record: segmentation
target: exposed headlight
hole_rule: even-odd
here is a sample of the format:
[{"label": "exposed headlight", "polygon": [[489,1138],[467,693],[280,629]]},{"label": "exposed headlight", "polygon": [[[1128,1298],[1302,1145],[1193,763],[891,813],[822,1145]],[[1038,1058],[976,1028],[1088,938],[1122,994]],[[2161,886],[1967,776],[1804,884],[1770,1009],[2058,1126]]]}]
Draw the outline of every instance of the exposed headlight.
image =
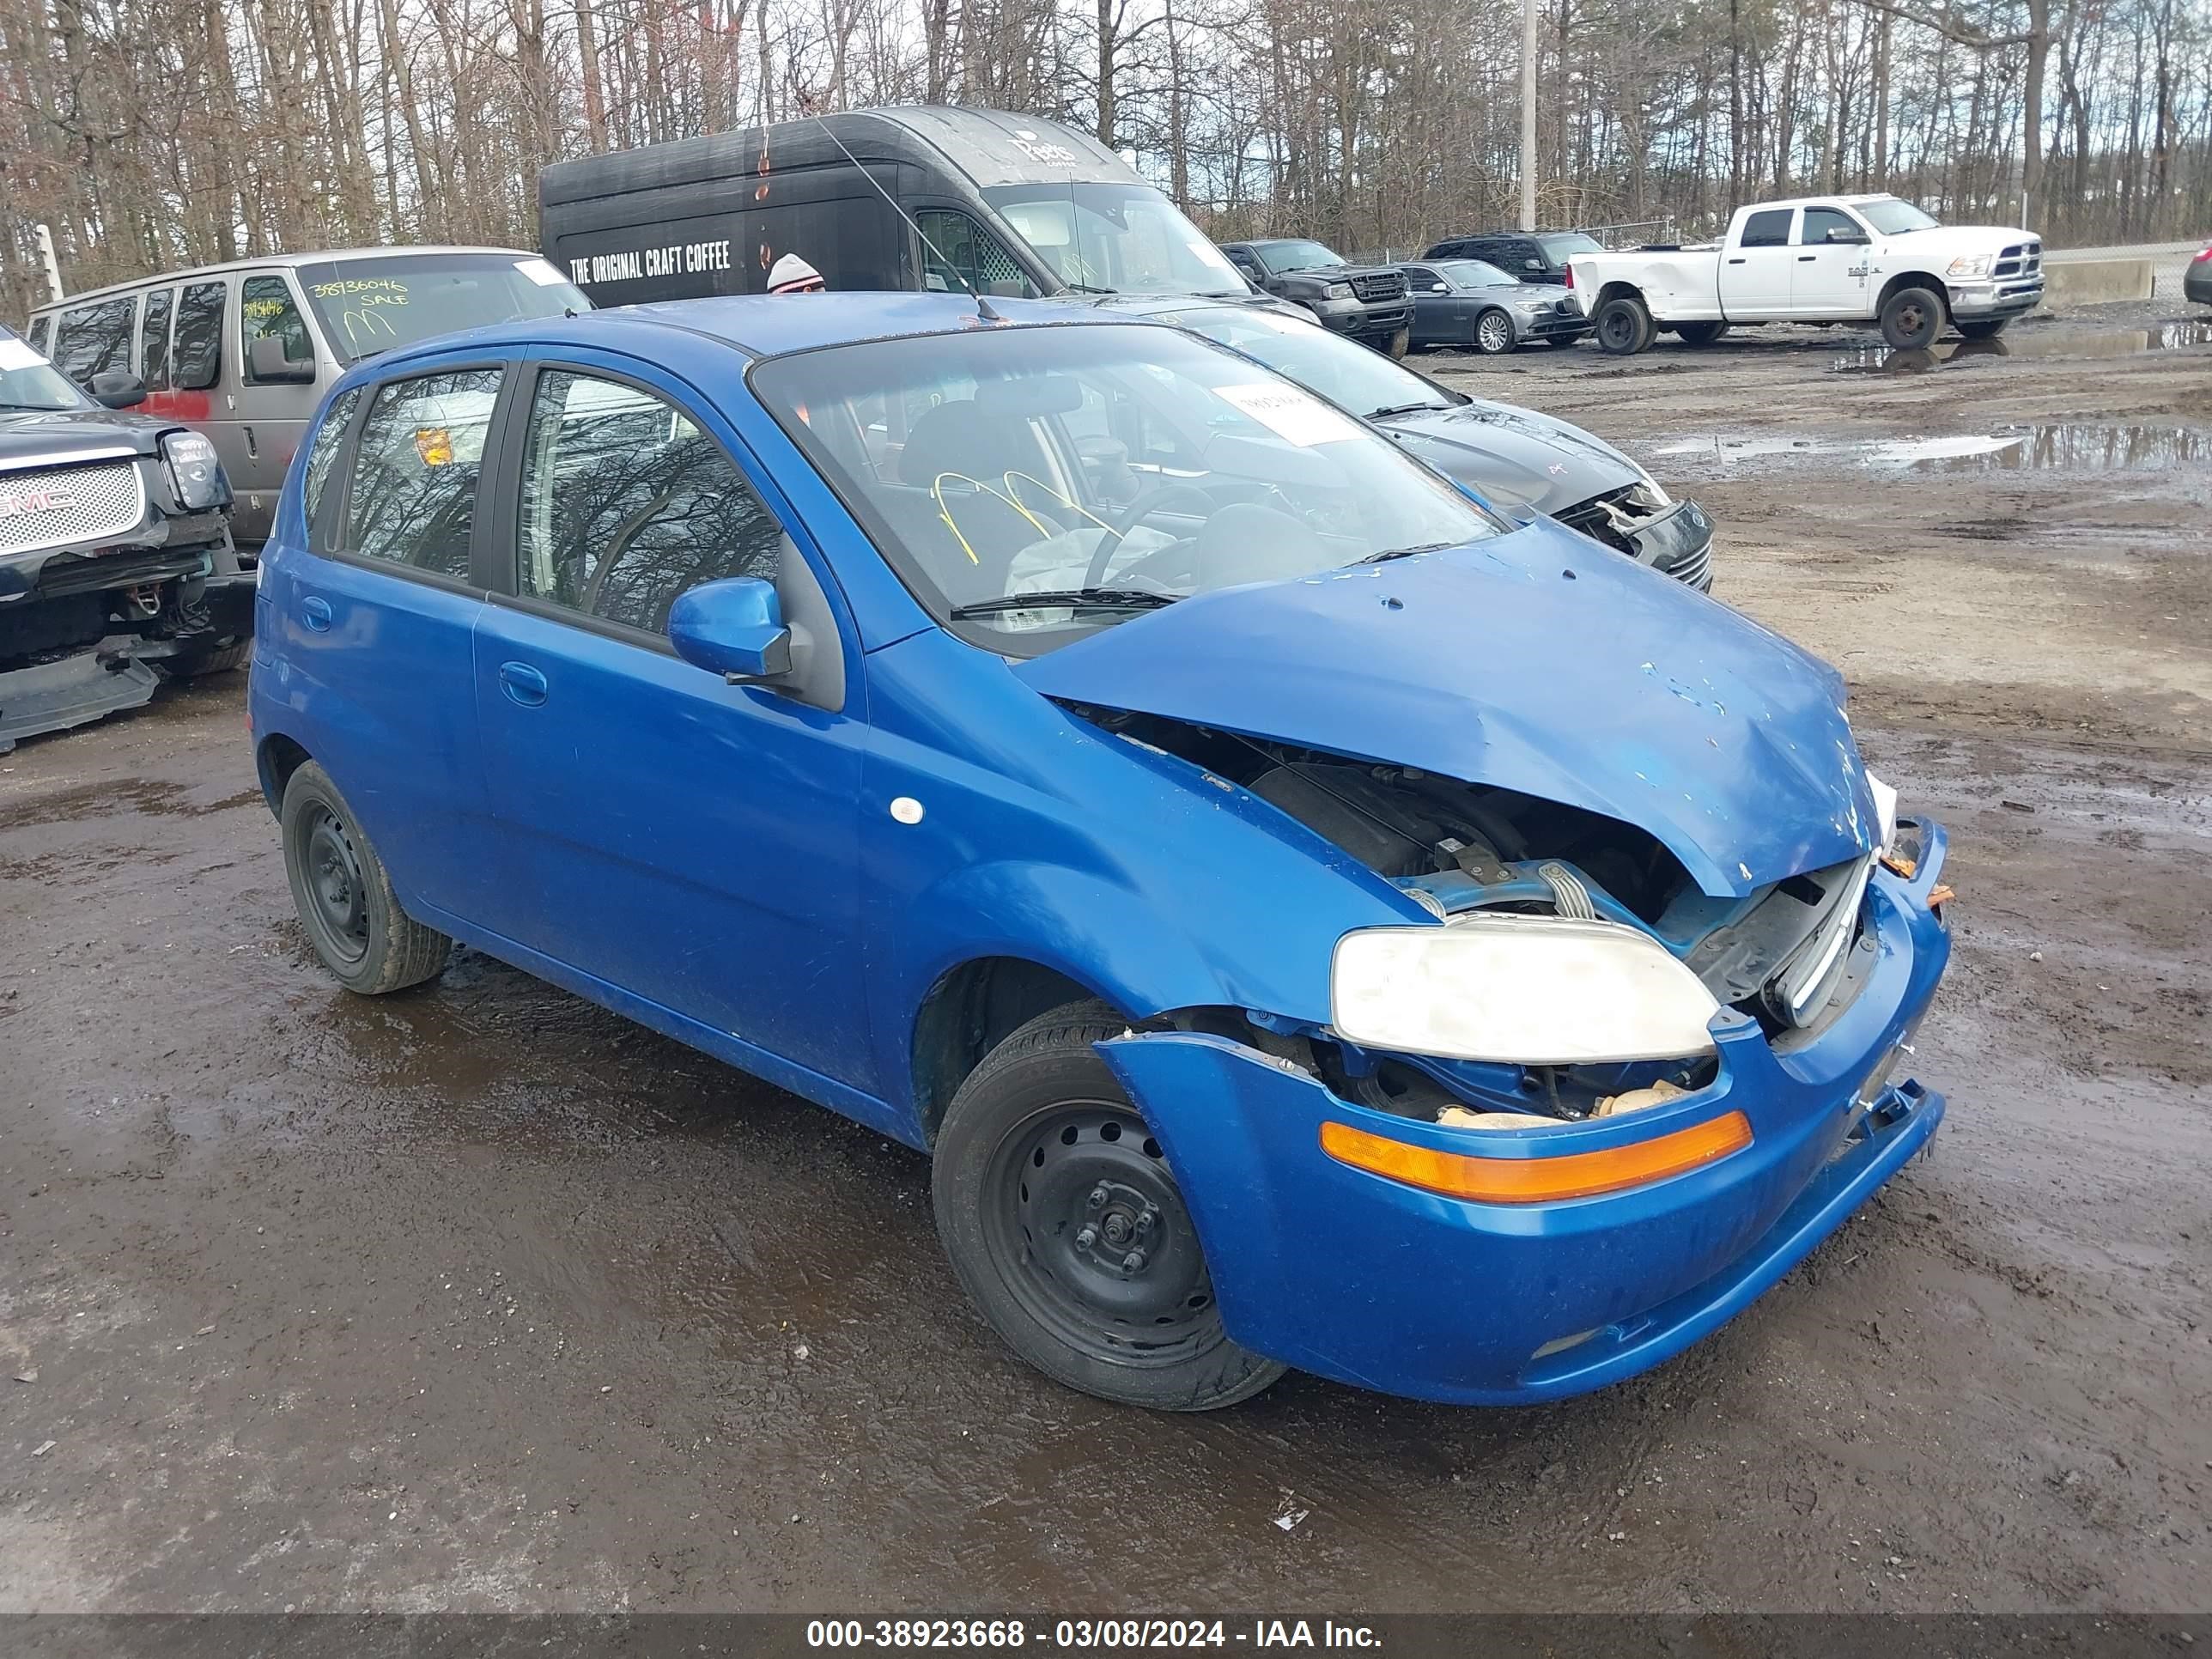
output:
[{"label": "exposed headlight", "polygon": [[1880,837],[1876,851],[1887,851],[1893,843],[1897,830],[1899,792],[1869,771],[1864,774],[1875,803]]},{"label": "exposed headlight", "polygon": [[178,504],[187,510],[202,510],[224,505],[232,500],[232,491],[213,444],[201,434],[188,431],[167,434],[161,440],[161,450]]},{"label": "exposed headlight", "polygon": [[1480,912],[1440,926],[1364,929],[1346,934],[1336,945],[1332,975],[1332,1024],[1340,1036],[1364,1046],[1403,1053],[1521,1064],[1578,1064],[1680,1058],[1713,1051],[1708,1024],[1720,1006],[1697,975],[1650,935],[1611,921]]},{"label": "exposed headlight", "polygon": [[1991,266],[1991,255],[1984,255],[1971,258],[1960,258],[1951,262],[1946,274],[1954,277],[1977,277],[1987,275]]},{"label": "exposed headlight", "polygon": [[1354,290],[1351,283],[1330,283],[1324,288],[1324,296],[1329,299],[1340,300],[1353,297]]}]

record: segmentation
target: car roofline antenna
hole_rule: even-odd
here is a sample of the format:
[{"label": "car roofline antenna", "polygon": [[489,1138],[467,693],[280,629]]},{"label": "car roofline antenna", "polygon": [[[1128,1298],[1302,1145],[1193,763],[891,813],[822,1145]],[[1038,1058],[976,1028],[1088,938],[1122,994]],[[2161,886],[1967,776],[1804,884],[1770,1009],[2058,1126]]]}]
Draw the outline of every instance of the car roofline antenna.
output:
[{"label": "car roofline antenna", "polygon": [[979,318],[993,323],[1001,322],[1006,319],[991,307],[988,299],[930,240],[915,220],[855,156],[830,128],[823,116],[815,113],[812,117],[823,133],[863,176],[941,264],[960,280],[975,303]]}]

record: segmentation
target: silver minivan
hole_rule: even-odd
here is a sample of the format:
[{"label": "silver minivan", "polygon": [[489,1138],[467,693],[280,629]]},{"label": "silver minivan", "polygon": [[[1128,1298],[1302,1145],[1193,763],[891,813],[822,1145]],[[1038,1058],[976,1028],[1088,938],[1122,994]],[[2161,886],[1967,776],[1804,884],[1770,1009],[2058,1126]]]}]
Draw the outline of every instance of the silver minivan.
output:
[{"label": "silver minivan", "polygon": [[[296,252],[179,271],[70,296],[33,312],[27,337],[57,368],[88,389],[94,375],[135,375],[147,392],[140,410],[189,422],[212,440],[235,490],[234,537],[245,549],[266,539],[276,498],[298,441],[323,392],[350,364],[381,351],[456,330],[591,309],[591,301],[544,259],[523,251],[476,247],[426,246]],[[104,401],[118,396],[117,380],[103,380]]]}]

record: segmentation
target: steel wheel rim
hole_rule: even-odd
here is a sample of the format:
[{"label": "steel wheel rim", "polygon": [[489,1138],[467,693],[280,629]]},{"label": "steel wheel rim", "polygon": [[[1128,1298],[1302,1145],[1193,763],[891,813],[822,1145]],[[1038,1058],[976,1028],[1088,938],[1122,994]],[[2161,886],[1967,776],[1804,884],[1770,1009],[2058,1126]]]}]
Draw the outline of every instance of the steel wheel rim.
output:
[{"label": "steel wheel rim", "polygon": [[307,822],[301,841],[301,862],[309,915],[319,933],[335,954],[349,963],[360,961],[368,952],[369,928],[366,884],[360,856],[343,823],[329,808],[318,805]]},{"label": "steel wheel rim", "polygon": [[1917,335],[1925,327],[1926,319],[1924,308],[1916,303],[1909,303],[1900,307],[1897,315],[1899,331],[1909,336]]},{"label": "steel wheel rim", "polygon": [[1508,349],[1511,343],[1510,324],[1502,315],[1493,312],[1486,314],[1478,324],[1478,342],[1485,350],[1494,353],[1501,352]]},{"label": "steel wheel rim", "polygon": [[1615,309],[1608,312],[1600,323],[1601,339],[1606,343],[1616,346],[1626,344],[1633,337],[1633,322],[1625,312]]},{"label": "steel wheel rim", "polygon": [[1194,1225],[1157,1142],[1134,1112],[1119,1103],[1088,1099],[1062,1103],[1031,1115],[1008,1132],[994,1149],[983,1185],[985,1247],[1003,1283],[1029,1316],[1062,1344],[1095,1362],[1138,1368],[1162,1368],[1179,1364],[1224,1339]]}]

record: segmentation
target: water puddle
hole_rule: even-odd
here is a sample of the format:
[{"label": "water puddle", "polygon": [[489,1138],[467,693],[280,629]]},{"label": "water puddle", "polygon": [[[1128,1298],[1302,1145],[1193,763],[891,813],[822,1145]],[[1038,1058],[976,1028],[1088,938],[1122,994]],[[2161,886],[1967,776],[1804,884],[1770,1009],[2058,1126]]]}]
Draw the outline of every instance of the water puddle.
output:
[{"label": "water puddle", "polygon": [[2003,428],[1994,434],[1870,440],[1719,435],[1677,441],[1655,448],[1653,456],[1679,461],[1705,461],[1725,469],[1747,461],[1827,458],[1864,467],[1966,472],[1991,471],[2167,471],[2212,463],[2212,431],[2176,425],[2054,422]]},{"label": "water puddle", "polygon": [[1891,349],[1878,340],[1868,342],[1840,354],[1829,364],[1832,373],[1912,374],[1977,358],[2072,359],[2101,358],[2212,344],[2212,318],[2179,319],[2140,329],[2045,333],[2032,331],[1979,341],[1958,340],[1924,349]]}]

